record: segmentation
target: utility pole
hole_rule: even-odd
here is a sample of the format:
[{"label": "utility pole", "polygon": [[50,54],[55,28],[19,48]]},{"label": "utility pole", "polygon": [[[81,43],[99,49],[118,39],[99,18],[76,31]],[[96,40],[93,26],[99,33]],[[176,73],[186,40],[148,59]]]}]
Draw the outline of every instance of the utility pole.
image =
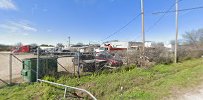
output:
[{"label": "utility pole", "polygon": [[177,63],[177,55],[178,41],[178,22],[179,10],[178,12],[179,8],[179,5],[178,4],[179,0],[176,0],[176,33],[175,46],[175,51],[174,58],[174,62]]},{"label": "utility pole", "polygon": [[142,19],[142,33],[143,47],[143,60],[145,60],[145,34],[144,21],[144,0],[141,0],[141,11],[142,17],[141,15]]},{"label": "utility pole", "polygon": [[70,35],[68,38],[68,47],[70,47]]}]

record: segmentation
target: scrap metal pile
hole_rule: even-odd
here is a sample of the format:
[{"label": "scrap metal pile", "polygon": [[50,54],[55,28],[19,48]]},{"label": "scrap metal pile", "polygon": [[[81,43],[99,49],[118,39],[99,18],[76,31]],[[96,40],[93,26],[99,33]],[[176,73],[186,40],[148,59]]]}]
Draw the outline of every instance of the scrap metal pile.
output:
[{"label": "scrap metal pile", "polygon": [[79,66],[81,71],[84,72],[94,72],[100,70],[101,70],[106,67],[118,67],[123,65],[123,63],[121,59],[118,55],[112,55],[106,52],[101,52],[95,55],[93,54],[87,55],[83,54],[79,54],[79,57],[78,55],[73,58],[72,61],[74,65],[75,66]]}]

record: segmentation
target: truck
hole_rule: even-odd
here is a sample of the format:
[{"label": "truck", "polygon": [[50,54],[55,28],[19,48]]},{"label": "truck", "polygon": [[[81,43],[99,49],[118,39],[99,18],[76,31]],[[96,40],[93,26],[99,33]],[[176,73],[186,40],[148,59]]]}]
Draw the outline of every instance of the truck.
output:
[{"label": "truck", "polygon": [[19,46],[12,49],[12,52],[15,53],[26,53],[35,52],[37,47],[33,47],[29,45],[21,45],[23,46]]}]

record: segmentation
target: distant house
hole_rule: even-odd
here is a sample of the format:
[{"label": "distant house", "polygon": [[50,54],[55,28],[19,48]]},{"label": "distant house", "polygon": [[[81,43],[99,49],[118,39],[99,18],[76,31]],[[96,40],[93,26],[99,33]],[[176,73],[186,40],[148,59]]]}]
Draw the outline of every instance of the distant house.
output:
[{"label": "distant house", "polygon": [[[136,42],[132,41],[128,42],[116,41],[110,42],[112,41],[108,42],[107,42],[101,45],[101,48],[99,49],[102,49],[97,51],[103,51],[101,50],[105,51],[104,50],[111,52],[114,51],[127,50],[136,49],[136,50],[143,46],[143,43],[141,42]],[[148,47],[152,47],[152,42],[150,41],[146,41],[145,43],[145,47],[150,48]]]},{"label": "distant house", "polygon": [[130,41],[132,42],[128,42],[128,49],[135,49],[144,45],[143,44],[142,42],[134,42]]},{"label": "distant house", "polygon": [[69,50],[74,52],[78,51],[83,52],[94,52],[95,50],[96,49],[100,47],[100,44],[88,44],[90,45],[77,44],[78,45],[73,45],[67,49],[69,49]]},{"label": "distant house", "polygon": [[85,45],[77,44],[78,45],[73,45],[70,47],[69,48],[70,51],[75,52],[77,51],[84,52],[84,48],[87,47]]},{"label": "distant house", "polygon": [[121,50],[127,50],[128,48],[128,42],[113,42],[115,41],[111,42],[105,43],[101,45],[101,48],[104,48],[101,50],[109,51],[109,52]]}]

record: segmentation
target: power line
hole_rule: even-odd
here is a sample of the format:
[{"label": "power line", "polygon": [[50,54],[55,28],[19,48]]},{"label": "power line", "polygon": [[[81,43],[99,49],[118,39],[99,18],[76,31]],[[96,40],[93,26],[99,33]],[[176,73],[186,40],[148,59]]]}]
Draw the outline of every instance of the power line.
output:
[{"label": "power line", "polygon": [[129,21],[129,22],[119,29],[111,34],[105,38],[99,41],[100,42],[101,42],[113,36],[118,33],[125,28],[135,20],[141,15],[141,13],[139,14]]},{"label": "power line", "polygon": [[[136,16],[126,24],[122,27],[108,36],[105,38],[97,42],[101,42],[113,36],[118,33],[125,28],[130,24],[138,17],[142,14],[141,13]],[[146,32],[148,32],[160,22],[163,18],[163,16],[164,18],[167,13],[164,13],[153,25],[148,28]],[[175,2],[174,4],[170,6],[168,10],[165,12],[169,12],[176,4]],[[182,2],[184,0],[179,0],[179,2]]]},{"label": "power line", "polygon": [[[148,28],[146,32],[148,32],[152,29],[164,18],[167,13],[164,13],[153,25]],[[168,8],[166,12],[168,12],[177,4],[175,3],[169,7],[169,10]],[[184,0],[180,0],[177,2],[182,2]]]},{"label": "power line", "polygon": [[[187,11],[199,9],[203,9],[203,6],[198,6],[200,7],[196,7],[184,9],[178,10],[179,12],[183,11]],[[157,14],[166,13],[170,13],[177,12],[175,10],[173,11],[166,11],[151,13],[153,14]]]}]

